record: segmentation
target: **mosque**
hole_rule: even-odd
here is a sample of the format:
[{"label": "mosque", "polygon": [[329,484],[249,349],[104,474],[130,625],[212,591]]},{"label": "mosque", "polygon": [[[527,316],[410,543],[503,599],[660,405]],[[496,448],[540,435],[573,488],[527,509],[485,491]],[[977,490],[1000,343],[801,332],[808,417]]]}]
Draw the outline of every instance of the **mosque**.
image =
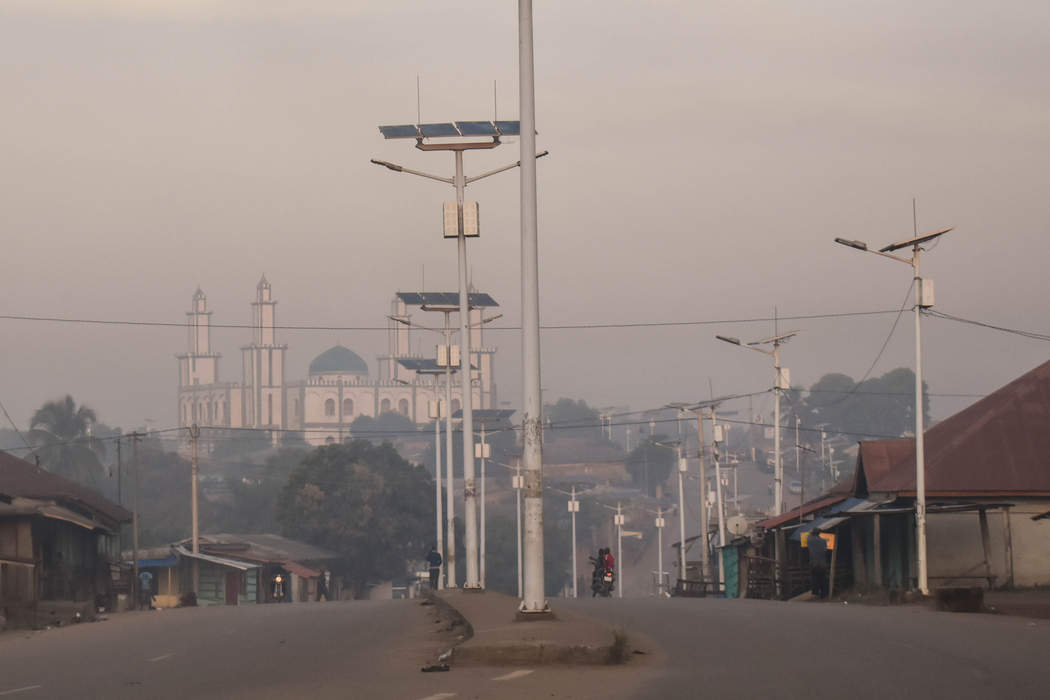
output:
[{"label": "mosque", "polygon": [[[310,361],[308,377],[297,381],[286,378],[286,345],[277,341],[276,305],[270,284],[264,275],[257,285],[252,308],[251,342],[241,348],[242,369],[239,383],[220,380],[220,354],[211,350],[210,311],[202,289],[195,290],[187,317],[187,351],[178,355],[178,425],[273,430],[275,437],[299,431],[308,444],[317,445],[340,441],[351,436],[350,424],[360,416],[377,417],[387,412],[411,418],[416,424],[429,422],[428,401],[444,395],[444,375],[426,372],[436,368],[435,360],[411,352],[413,330],[410,310],[425,305],[423,293],[397,293],[390,306],[387,353],[377,358],[378,376],[371,377],[367,363],[352,349],[336,344]],[[486,409],[498,406],[494,374],[496,348],[485,345],[482,310],[496,304],[489,296],[472,294],[470,315],[471,335],[471,387],[474,407]],[[460,380],[457,372],[452,379],[452,413],[460,409]],[[439,336],[433,335],[434,345],[443,342]],[[475,296],[488,301],[476,305]]]}]

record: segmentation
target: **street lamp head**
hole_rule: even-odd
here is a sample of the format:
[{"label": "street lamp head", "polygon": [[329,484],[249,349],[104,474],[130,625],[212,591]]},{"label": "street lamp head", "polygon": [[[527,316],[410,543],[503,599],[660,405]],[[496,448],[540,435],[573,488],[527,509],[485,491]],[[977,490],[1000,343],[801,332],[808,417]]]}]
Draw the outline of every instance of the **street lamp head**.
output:
[{"label": "street lamp head", "polygon": [[836,237],[834,241],[842,245],[863,251],[867,251],[868,247],[866,243],[861,241],[845,239]]},{"label": "street lamp head", "polygon": [[393,321],[406,325],[411,325],[410,321],[402,317],[392,315],[388,315],[387,318]]},{"label": "street lamp head", "polygon": [[384,167],[396,172],[402,172],[403,169],[402,166],[392,163],[375,159],[370,159],[371,163]]},{"label": "street lamp head", "polygon": [[739,338],[723,336],[721,335],[715,335],[716,339],[729,343],[736,345],[742,345],[742,344]]}]

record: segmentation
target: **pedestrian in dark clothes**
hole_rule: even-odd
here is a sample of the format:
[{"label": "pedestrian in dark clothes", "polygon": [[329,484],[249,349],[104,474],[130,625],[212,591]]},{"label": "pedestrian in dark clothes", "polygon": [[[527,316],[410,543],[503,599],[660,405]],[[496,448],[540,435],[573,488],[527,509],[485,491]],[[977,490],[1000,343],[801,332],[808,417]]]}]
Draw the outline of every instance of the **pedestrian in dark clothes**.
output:
[{"label": "pedestrian in dark clothes", "polygon": [[432,590],[438,589],[441,568],[443,560],[441,555],[436,549],[436,545],[431,548],[426,557],[429,567],[429,574],[430,586]]},{"label": "pedestrian in dark clothes", "polygon": [[827,571],[826,557],[827,553],[827,544],[817,531],[809,531],[807,547],[809,554],[811,578],[811,590],[814,596],[823,599],[827,597],[829,585]]}]

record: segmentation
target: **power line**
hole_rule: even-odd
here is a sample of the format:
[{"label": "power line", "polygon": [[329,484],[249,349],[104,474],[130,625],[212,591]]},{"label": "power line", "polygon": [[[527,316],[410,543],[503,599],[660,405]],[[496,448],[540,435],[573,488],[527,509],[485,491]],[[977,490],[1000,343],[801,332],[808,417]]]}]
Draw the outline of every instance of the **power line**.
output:
[{"label": "power line", "polygon": [[[742,318],[687,320],[673,321],[548,324],[539,326],[544,330],[586,330],[697,326],[723,324],[756,323],[773,321],[773,317],[746,317]],[[0,320],[112,326],[183,328],[191,328],[192,324],[188,322],[175,322],[136,320],[126,320],[10,314],[0,314]],[[305,324],[273,325],[276,330],[301,331],[389,331],[389,326],[338,326]],[[790,316],[781,316],[779,320],[813,320],[871,316],[896,313],[895,309],[867,311],[805,314]],[[208,324],[212,329],[254,329],[254,324]],[[522,327],[501,325],[486,327],[493,331],[520,331]]]},{"label": "power line", "polygon": [[961,317],[931,309],[923,310],[924,315],[957,322],[1015,335],[1031,339],[1045,341],[1050,341],[1050,334],[1034,331],[1020,329],[1016,329]]},{"label": "power line", "polygon": [[34,449],[30,444],[22,432],[18,428],[11,418],[7,410],[2,401],[0,401],[0,408],[9,424],[25,445],[25,448],[31,451]]}]

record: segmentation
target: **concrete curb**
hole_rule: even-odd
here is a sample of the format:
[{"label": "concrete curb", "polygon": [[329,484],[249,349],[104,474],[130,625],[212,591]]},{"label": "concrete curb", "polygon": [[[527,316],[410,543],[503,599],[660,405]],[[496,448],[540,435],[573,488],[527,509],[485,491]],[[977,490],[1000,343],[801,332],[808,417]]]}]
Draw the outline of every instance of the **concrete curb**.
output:
[{"label": "concrete curb", "polygon": [[623,630],[610,630],[610,640],[608,644],[596,645],[573,645],[543,642],[504,642],[493,644],[485,644],[479,639],[473,644],[463,646],[474,638],[474,627],[449,601],[430,593],[429,598],[454,618],[460,620],[467,632],[464,639],[453,645],[452,653],[447,663],[458,666],[589,665],[614,665],[626,663],[629,653],[627,637]]}]

